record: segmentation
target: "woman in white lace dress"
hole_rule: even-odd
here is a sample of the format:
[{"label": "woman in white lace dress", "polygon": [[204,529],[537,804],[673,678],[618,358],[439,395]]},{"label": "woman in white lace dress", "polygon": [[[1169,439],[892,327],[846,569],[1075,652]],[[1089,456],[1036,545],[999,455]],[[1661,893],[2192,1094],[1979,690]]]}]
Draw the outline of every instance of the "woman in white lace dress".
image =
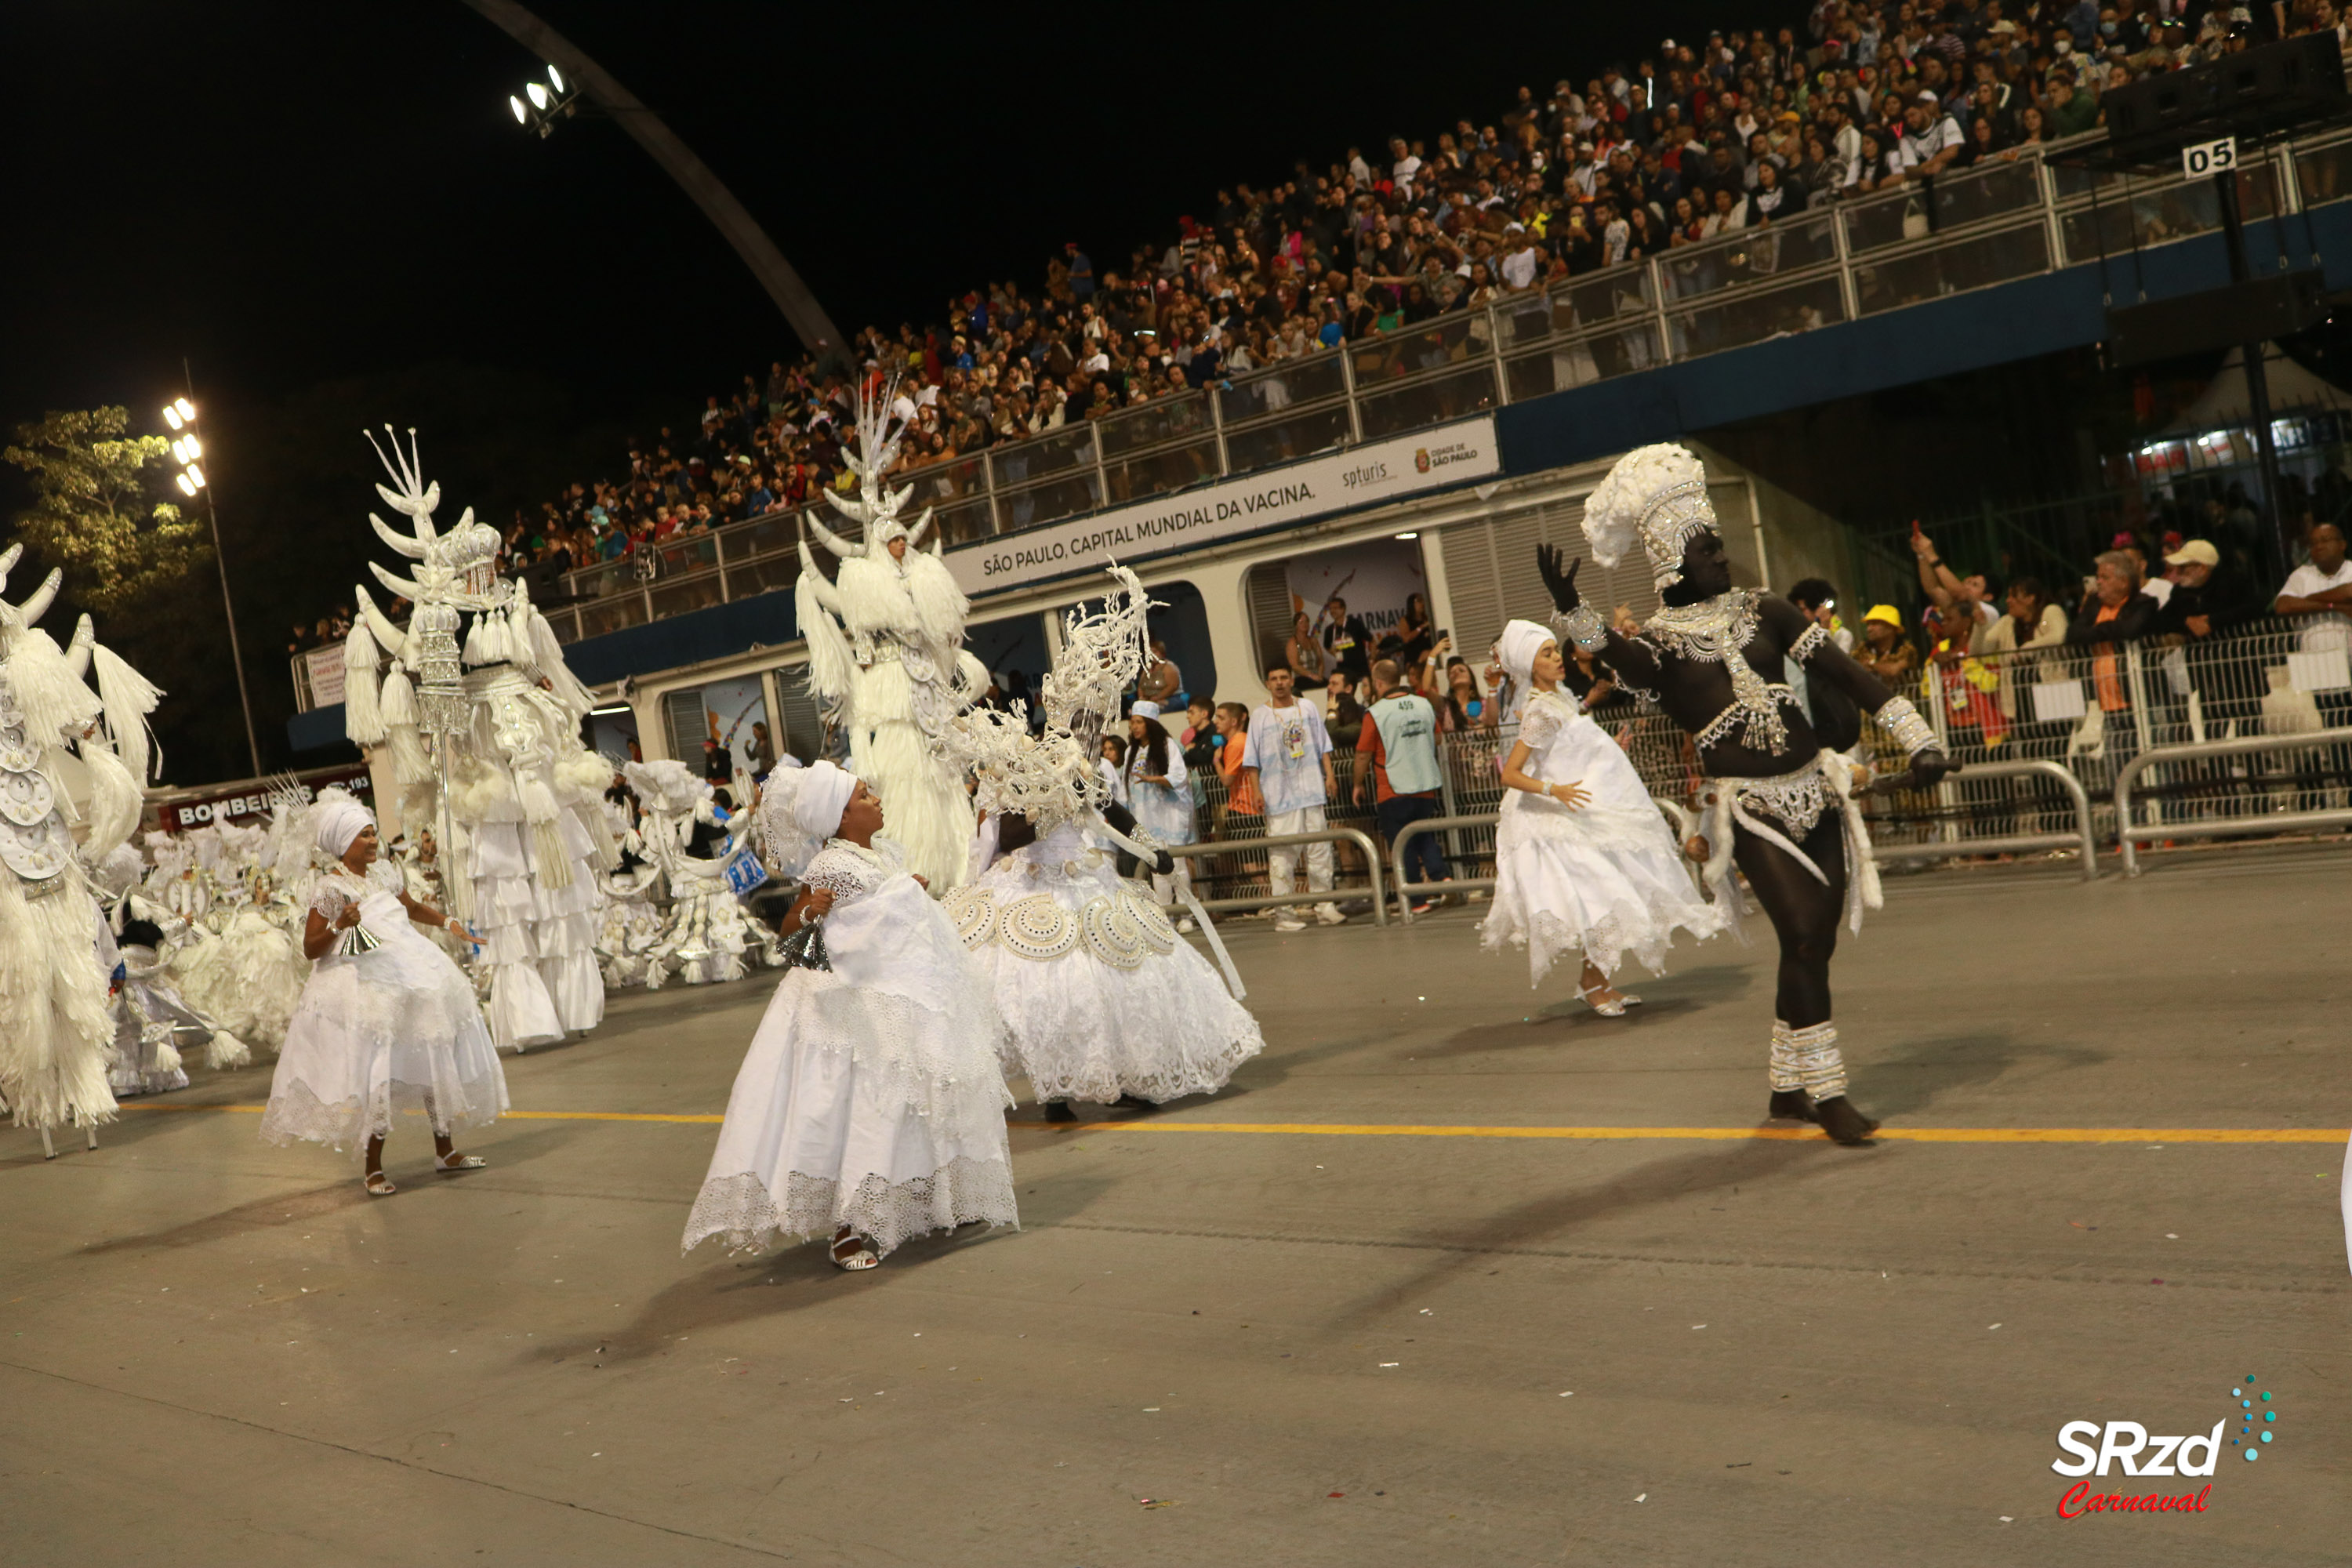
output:
[{"label": "woman in white lace dress", "polygon": [[1616,1017],[1640,1000],[1611,985],[1611,977],[1626,952],[1657,973],[1678,928],[1701,940],[1722,930],[1721,915],[1698,892],[1661,813],[1619,744],[1586,714],[1564,685],[1563,656],[1550,632],[1530,621],[1513,620],[1495,647],[1505,672],[1526,697],[1518,734],[1501,772],[1505,793],[1496,840],[1496,888],[1481,935],[1489,951],[1514,944],[1528,950],[1532,984],[1538,984],[1561,953],[1578,951],[1583,959],[1579,995],[1601,1014]]},{"label": "woman in white lace dress", "polygon": [[341,1149],[365,1149],[365,1189],[379,1196],[397,1191],[382,1168],[382,1145],[397,1115],[421,1108],[435,1138],[436,1172],[481,1168],[484,1159],[455,1151],[451,1134],[462,1128],[488,1125],[509,1107],[505,1081],[473,985],[415,924],[465,933],[460,923],[407,895],[398,868],[378,859],[378,833],[372,815],[345,793],[331,788],[322,792],[311,814],[315,843],[332,864],[316,879],[302,948],[315,964],[287,1031],[260,1131],[263,1140],[281,1145],[306,1139]]},{"label": "woman in white lace dress", "polygon": [[971,1223],[1017,1225],[1003,1111],[1011,1105],[996,1057],[1003,1023],[956,932],[894,841],[876,837],[884,826],[882,803],[864,783],[827,761],[805,769],[780,766],[769,775],[754,815],[770,861],[804,887],[785,920],[787,968],[734,1082],[716,1151],[683,1234],[683,1251],[716,1236],[735,1248],[764,1245],[773,1237],[832,1237],[832,1260],[845,1269],[870,1268],[905,1239]]},{"label": "woman in white lace dress", "polygon": [[1049,1121],[1075,1121],[1068,1100],[1138,1105],[1219,1091],[1240,1065],[1265,1048],[1259,1026],[1203,957],[1175,931],[1155,900],[1117,874],[1113,854],[1092,842],[1102,827],[1090,811],[1076,811],[1039,837],[1024,814],[992,812],[997,856],[972,884],[950,895],[946,908],[993,986],[996,1002],[1011,1029],[1006,1070],[1024,1073]]}]

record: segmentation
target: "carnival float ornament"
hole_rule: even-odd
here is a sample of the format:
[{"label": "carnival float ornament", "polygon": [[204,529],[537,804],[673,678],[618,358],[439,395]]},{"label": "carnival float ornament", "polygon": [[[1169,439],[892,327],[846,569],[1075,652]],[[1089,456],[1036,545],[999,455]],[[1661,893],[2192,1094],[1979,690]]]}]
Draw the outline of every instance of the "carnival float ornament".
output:
[{"label": "carnival float ornament", "polygon": [[856,446],[843,454],[858,483],[855,499],[827,489],[826,500],[863,531],[854,543],[811,520],[806,528],[838,563],[828,575],[806,537],[801,540],[796,619],[809,648],[808,683],[828,719],[847,732],[850,770],[873,788],[885,805],[887,835],[905,850],[909,869],[926,879],[935,897],[963,879],[974,818],[971,804],[940,743],[950,721],[986,690],[987,671],[961,645],[969,605],[940,555],[939,540],[922,549],[932,514],[927,508],[910,527],[900,521],[913,488],[888,489],[884,481],[899,456],[898,434],[889,428],[895,382],[857,399]]},{"label": "carnival float ornament", "polygon": [[[101,917],[84,863],[100,863],[136,830],[152,754],[146,722],[162,693],[96,640],[86,615],[66,650],[35,625],[55,599],[62,574],[54,571],[22,605],[0,596],[0,1106],[16,1123],[39,1129],[46,1153],[53,1155],[52,1127],[82,1126],[94,1148],[97,1124],[112,1119],[118,1107],[108,1080],[116,1030],[99,960]],[[0,552],[0,591],[23,552],[17,544]],[[85,679],[95,666],[96,693]]]},{"label": "carnival float ornament", "polygon": [[404,451],[388,426],[390,452],[369,437],[394,483],[375,487],[386,504],[409,521],[405,532],[369,514],[377,536],[412,564],[406,577],[369,563],[377,582],[415,606],[407,627],[396,626],[362,586],[355,589],[361,616],[346,643],[346,734],[362,747],[388,749],[404,823],[433,823],[447,865],[446,883],[455,913],[482,937],[481,962],[489,971],[488,1012],[495,1044],[507,1049],[555,1041],[600,1022],[605,996],[594,951],[599,871],[617,865],[617,848],[598,802],[612,770],[577,738],[593,698],[569,669],[552,628],[520,583],[497,577],[500,536],[467,509],[452,529],[436,528],[440,487],[425,482],[414,430]]}]

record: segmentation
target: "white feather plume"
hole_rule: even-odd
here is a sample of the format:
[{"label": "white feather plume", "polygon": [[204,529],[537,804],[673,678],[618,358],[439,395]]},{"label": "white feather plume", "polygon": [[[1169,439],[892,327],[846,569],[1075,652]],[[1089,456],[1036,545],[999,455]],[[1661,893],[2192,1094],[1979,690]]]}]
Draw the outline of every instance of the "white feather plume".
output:
[{"label": "white feather plume", "polygon": [[1638,447],[1621,458],[1586,500],[1581,524],[1595,563],[1611,568],[1643,549],[1638,525],[1653,500],[1664,489],[1696,479],[1704,480],[1704,469],[1698,458],[1678,444],[1664,443]]}]

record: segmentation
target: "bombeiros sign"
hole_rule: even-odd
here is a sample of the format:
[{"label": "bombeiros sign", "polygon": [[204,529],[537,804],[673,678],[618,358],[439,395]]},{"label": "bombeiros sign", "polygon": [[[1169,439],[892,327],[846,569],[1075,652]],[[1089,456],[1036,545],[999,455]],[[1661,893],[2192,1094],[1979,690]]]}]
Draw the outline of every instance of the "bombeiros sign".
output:
[{"label": "bombeiros sign", "polygon": [[1289,524],[1500,473],[1493,417],[1483,416],[1459,424],[1360,446],[1252,475],[1238,476],[1142,503],[947,551],[944,559],[961,589],[974,596],[1093,570],[1115,561],[1128,563],[1213,541]]}]

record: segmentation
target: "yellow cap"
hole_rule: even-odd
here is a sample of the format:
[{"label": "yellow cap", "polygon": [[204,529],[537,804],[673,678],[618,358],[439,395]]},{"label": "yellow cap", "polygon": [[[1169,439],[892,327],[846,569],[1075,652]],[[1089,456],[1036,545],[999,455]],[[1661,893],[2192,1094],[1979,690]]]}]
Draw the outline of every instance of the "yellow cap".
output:
[{"label": "yellow cap", "polygon": [[1882,622],[1900,629],[1903,624],[1902,616],[1895,606],[1882,604],[1872,607],[1864,617],[1864,622]]}]

